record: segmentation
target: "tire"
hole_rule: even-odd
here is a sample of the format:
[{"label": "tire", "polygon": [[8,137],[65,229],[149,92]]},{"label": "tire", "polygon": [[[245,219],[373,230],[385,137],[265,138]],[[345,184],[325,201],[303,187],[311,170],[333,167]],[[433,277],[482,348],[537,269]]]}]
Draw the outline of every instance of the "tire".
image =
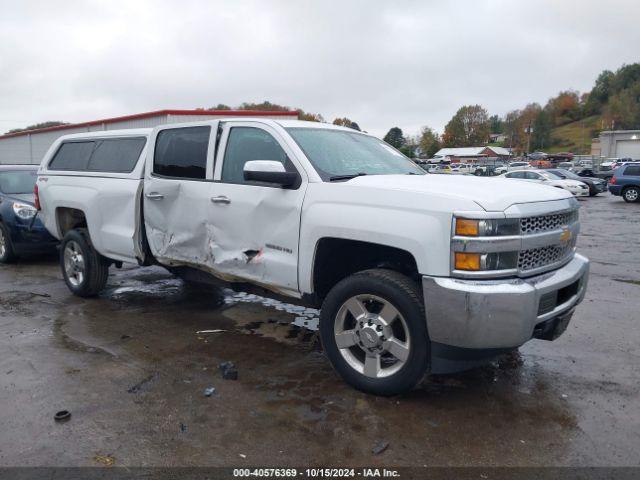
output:
[{"label": "tire", "polygon": [[60,250],[60,265],[65,282],[73,294],[82,297],[91,297],[101,292],[107,283],[109,263],[107,259],[99,254],[93,247],[86,229],[75,229],[67,232],[62,240]]},{"label": "tire", "polygon": [[320,317],[320,333],[323,347],[334,369],[349,384],[359,390],[369,393],[386,396],[401,394],[410,390],[418,384],[427,372],[430,358],[430,343],[428,335],[422,293],[414,281],[395,271],[379,269],[361,271],[344,279],[333,287],[323,302]]},{"label": "tire", "polygon": [[626,203],[635,203],[640,201],[640,188],[634,186],[625,188],[622,192],[622,196]]},{"label": "tire", "polygon": [[483,174],[484,173],[480,170],[475,170],[474,175],[477,176],[482,176]]},{"label": "tire", "polygon": [[6,264],[10,263],[14,261],[16,257],[15,253],[8,230],[4,224],[0,223],[0,263]]}]

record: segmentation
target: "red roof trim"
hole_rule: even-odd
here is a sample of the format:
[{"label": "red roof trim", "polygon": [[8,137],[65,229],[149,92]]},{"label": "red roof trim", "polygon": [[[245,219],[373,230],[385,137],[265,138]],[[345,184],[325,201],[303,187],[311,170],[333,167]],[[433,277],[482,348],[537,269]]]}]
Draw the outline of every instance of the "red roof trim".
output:
[{"label": "red roof trim", "polygon": [[264,116],[298,116],[298,111],[271,111],[249,110],[160,110],[156,111],[91,121],[66,125],[62,125],[19,132],[10,134],[0,135],[0,139],[21,136],[36,133],[41,133],[76,128],[86,127],[103,124],[142,119],[165,115],[200,115],[204,116],[211,115],[216,115],[240,117],[247,116],[257,117]]}]

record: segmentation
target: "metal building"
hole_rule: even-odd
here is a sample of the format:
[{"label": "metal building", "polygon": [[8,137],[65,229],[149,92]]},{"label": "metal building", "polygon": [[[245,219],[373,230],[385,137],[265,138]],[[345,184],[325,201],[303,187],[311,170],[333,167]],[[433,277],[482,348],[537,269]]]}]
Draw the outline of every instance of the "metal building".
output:
[{"label": "metal building", "polygon": [[640,160],[640,130],[620,130],[616,131],[604,131],[600,132],[599,137],[600,156],[607,158],[631,158],[635,160]]},{"label": "metal building", "polygon": [[39,164],[42,158],[54,141],[61,136],[73,133],[90,132],[94,131],[152,127],[163,124],[206,120],[230,117],[238,117],[257,116],[272,119],[298,119],[298,111],[259,111],[237,110],[160,110],[158,111],[150,112],[73,124],[58,126],[2,135],[0,137],[0,164]]}]

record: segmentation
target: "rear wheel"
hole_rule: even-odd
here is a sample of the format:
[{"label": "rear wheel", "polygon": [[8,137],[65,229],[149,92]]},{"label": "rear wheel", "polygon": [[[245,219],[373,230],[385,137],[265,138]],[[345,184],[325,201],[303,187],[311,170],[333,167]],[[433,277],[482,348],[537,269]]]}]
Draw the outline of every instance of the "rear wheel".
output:
[{"label": "rear wheel", "polygon": [[85,229],[74,229],[66,233],[61,243],[60,256],[60,263],[64,279],[69,289],[76,295],[83,297],[89,297],[97,295],[104,287],[107,281],[109,264],[107,259],[99,254],[92,246],[88,233]]},{"label": "rear wheel", "polygon": [[627,188],[623,190],[622,194],[623,198],[626,202],[631,203],[640,201],[640,189],[637,187],[627,187]]},{"label": "rear wheel", "polygon": [[320,320],[320,332],[323,346],[334,368],[347,383],[360,390],[379,395],[396,395],[412,389],[422,378],[427,371],[430,352],[422,295],[416,283],[405,276],[390,270],[375,269],[357,273],[339,282],[328,294],[322,305]]},{"label": "rear wheel", "polygon": [[15,258],[15,254],[8,231],[4,224],[0,223],[0,263],[11,263]]}]

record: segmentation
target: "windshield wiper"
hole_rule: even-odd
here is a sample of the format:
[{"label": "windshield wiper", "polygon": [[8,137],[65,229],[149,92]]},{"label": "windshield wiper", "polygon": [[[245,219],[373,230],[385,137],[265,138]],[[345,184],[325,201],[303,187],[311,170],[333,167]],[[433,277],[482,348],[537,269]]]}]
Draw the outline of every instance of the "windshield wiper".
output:
[{"label": "windshield wiper", "polygon": [[330,176],[329,181],[331,181],[348,180],[356,177],[363,176],[367,175],[367,173],[361,172],[353,174],[338,175]]}]

